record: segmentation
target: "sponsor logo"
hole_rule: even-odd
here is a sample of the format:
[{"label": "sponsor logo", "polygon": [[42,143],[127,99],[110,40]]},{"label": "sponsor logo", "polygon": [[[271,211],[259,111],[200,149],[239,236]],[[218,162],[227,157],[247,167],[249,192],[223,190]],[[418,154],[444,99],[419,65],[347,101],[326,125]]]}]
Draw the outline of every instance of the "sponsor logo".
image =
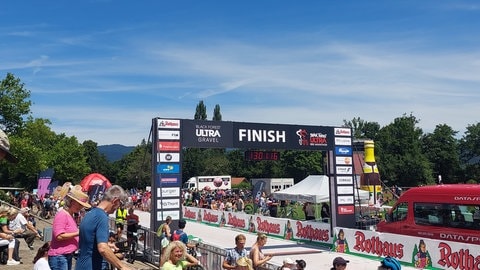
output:
[{"label": "sponsor logo", "polygon": [[245,141],[250,142],[254,142],[275,143],[285,143],[286,141],[286,131],[282,130],[265,130],[243,129],[239,129],[238,132],[238,140],[241,142]]},{"label": "sponsor logo", "polygon": [[311,241],[315,241],[328,242],[330,238],[330,231],[327,229],[316,228],[314,227],[310,224],[304,224],[300,221],[297,221],[296,224],[297,232],[295,236],[297,237],[295,238],[307,239]]},{"label": "sponsor logo", "polygon": [[219,140],[222,136],[220,131],[221,127],[220,125],[196,125],[195,134],[197,138],[197,141],[201,143],[219,143]]},{"label": "sponsor logo", "polygon": [[460,249],[455,249],[455,247],[451,247],[448,243],[442,242],[438,245],[440,256],[437,262],[442,268],[449,269],[479,269],[480,263],[480,256],[475,248],[469,249],[468,246]]},{"label": "sponsor logo", "polygon": [[179,140],[180,138],[180,131],[178,130],[158,130],[158,139],[165,140]]},{"label": "sponsor logo", "polygon": [[354,213],[354,206],[339,206],[338,209],[338,214],[343,215],[355,214]]},{"label": "sponsor logo", "polygon": [[178,153],[158,153],[158,157],[157,161],[160,162],[179,162],[180,160],[180,154]]},{"label": "sponsor logo", "polygon": [[170,177],[172,178],[161,178],[161,183],[176,183],[178,182],[178,178]]},{"label": "sponsor logo", "polygon": [[337,176],[337,184],[353,184],[353,177],[351,176]]},{"label": "sponsor logo", "polygon": [[170,128],[179,129],[180,127],[180,120],[176,120],[162,119],[158,119],[158,128],[162,129],[166,128]]},{"label": "sponsor logo", "polygon": [[169,211],[165,211],[161,210],[163,211],[157,211],[157,216],[156,214],[157,220],[158,221],[163,221],[165,220],[167,216],[169,216],[174,220],[178,220],[181,218],[180,215],[180,210]]},{"label": "sponsor logo", "polygon": [[351,138],[345,138],[339,137],[335,137],[335,145],[352,145]]},{"label": "sponsor logo", "polygon": [[157,167],[157,173],[170,174],[174,174],[179,173],[180,168],[179,164],[159,164]]},{"label": "sponsor logo", "polygon": [[352,196],[337,196],[338,202],[339,205],[343,205],[352,204],[354,203],[354,197]]},{"label": "sponsor logo", "polygon": [[336,174],[352,174],[353,171],[351,166],[336,166]]},{"label": "sponsor logo", "polygon": [[317,132],[315,133],[310,133],[305,129],[300,129],[296,131],[296,135],[299,137],[298,144],[302,146],[325,146],[328,144],[327,141],[327,135],[322,133]]},{"label": "sponsor logo", "polygon": [[157,209],[175,209],[180,208],[180,199],[165,199],[161,200],[157,200]]},{"label": "sponsor logo", "polygon": [[377,236],[368,237],[364,232],[360,231],[356,231],[354,237],[355,235],[355,243],[353,249],[362,253],[375,254],[375,256],[381,257],[390,256],[401,259],[404,255],[404,249],[403,251],[404,246],[402,243],[398,242],[383,241]]},{"label": "sponsor logo", "polygon": [[352,148],[350,147],[342,147],[336,146],[335,149],[335,154],[338,155],[347,156],[351,156],[352,154]]},{"label": "sponsor logo", "polygon": [[159,151],[171,151],[173,152],[178,151],[176,152],[180,151],[180,142],[161,141],[158,141],[158,147]]},{"label": "sponsor logo", "polygon": [[353,194],[353,186],[337,186],[337,194]]},{"label": "sponsor logo", "polygon": [[349,128],[334,128],[334,132],[335,136],[351,136],[351,129]]},{"label": "sponsor logo", "polygon": [[174,187],[170,188],[157,188],[157,195],[161,196],[162,198],[165,197],[179,197],[180,195],[180,188],[177,188]]},{"label": "sponsor logo", "polygon": [[352,158],[350,157],[336,157],[336,164],[339,165],[351,165],[352,163]]}]

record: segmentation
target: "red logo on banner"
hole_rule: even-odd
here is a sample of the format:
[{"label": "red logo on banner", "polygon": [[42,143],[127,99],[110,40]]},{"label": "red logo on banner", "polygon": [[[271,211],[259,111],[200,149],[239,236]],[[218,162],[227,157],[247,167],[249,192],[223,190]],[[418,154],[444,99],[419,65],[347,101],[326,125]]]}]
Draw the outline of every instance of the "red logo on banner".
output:
[{"label": "red logo on banner", "polygon": [[163,141],[159,141],[158,143],[158,147],[159,151],[180,151],[180,142]]},{"label": "red logo on banner", "polygon": [[348,206],[338,206],[338,214],[342,215],[353,214],[354,214],[354,206],[350,205]]}]

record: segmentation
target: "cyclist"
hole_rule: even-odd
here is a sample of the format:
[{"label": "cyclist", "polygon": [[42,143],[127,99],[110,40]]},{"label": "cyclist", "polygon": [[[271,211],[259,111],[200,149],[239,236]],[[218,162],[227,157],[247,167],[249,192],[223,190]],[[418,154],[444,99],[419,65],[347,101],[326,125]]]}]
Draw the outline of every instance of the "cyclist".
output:
[{"label": "cyclist", "polygon": [[[136,251],[136,246],[131,246],[133,245],[137,245],[138,238],[137,237],[137,231],[139,227],[139,219],[138,215],[134,214],[134,210],[132,206],[131,208],[128,209],[128,215],[126,216],[127,228],[127,239],[129,248],[129,252],[131,248],[135,253]],[[133,263],[135,259],[131,257],[127,260],[129,263]]]}]

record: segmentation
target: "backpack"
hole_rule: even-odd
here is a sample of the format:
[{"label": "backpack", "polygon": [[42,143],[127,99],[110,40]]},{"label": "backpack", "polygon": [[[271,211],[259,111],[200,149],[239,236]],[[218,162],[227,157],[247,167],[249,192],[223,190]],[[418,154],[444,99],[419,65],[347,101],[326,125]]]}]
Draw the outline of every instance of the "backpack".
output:
[{"label": "backpack", "polygon": [[384,258],[381,263],[382,265],[383,266],[389,268],[393,270],[400,270],[401,268],[401,266],[398,260],[392,257],[388,256]]},{"label": "backpack", "polygon": [[180,241],[182,235],[186,233],[182,231],[180,232],[182,233],[178,233],[178,230],[175,230],[172,235],[171,237],[171,241]]}]

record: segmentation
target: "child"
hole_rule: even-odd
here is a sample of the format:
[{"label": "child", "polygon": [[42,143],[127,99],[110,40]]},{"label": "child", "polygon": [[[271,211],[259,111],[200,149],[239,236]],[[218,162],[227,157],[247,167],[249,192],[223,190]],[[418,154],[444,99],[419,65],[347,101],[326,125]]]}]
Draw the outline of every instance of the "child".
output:
[{"label": "child", "polygon": [[39,248],[36,255],[33,260],[34,265],[33,270],[49,270],[51,269],[48,262],[48,252],[50,248],[50,242],[46,242]]}]

